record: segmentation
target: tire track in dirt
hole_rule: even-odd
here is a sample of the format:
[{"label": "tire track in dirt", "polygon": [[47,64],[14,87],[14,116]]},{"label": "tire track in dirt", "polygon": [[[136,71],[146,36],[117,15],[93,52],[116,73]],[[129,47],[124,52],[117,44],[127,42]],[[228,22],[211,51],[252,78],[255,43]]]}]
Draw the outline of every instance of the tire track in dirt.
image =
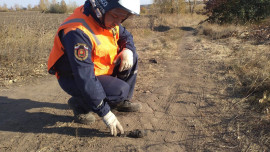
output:
[{"label": "tire track in dirt", "polygon": [[[225,78],[226,69],[224,63],[230,54],[230,50],[226,50],[222,48],[218,45],[214,47],[211,42],[203,40],[200,38],[192,35],[188,35],[190,36],[185,37],[185,41],[183,45],[181,45],[182,50],[180,54],[182,62],[189,67],[185,74],[183,79],[188,78],[189,80],[180,82],[185,87],[182,87],[181,92],[186,92],[192,96],[185,95],[182,97],[186,100],[180,101],[183,103],[187,103],[194,104],[193,108],[194,117],[187,117],[186,123],[188,127],[190,134],[190,140],[187,141],[186,147],[187,151],[212,151],[211,149],[215,149],[214,151],[227,151],[232,147],[225,149],[216,142],[220,140],[220,137],[226,136],[225,133],[220,133],[220,127],[219,125],[223,123],[222,116],[228,115],[223,111],[226,111],[224,105],[230,103],[232,99],[230,95],[226,92],[227,84],[226,82],[218,81]],[[227,140],[226,144],[230,145],[231,141]]]},{"label": "tire track in dirt", "polygon": [[[166,151],[188,151],[193,149],[195,140],[194,137],[195,132],[190,132],[190,128],[194,125],[189,126],[190,122],[192,122],[195,117],[199,117],[196,113],[196,105],[199,105],[202,100],[200,100],[201,90],[196,87],[198,80],[202,79],[197,77],[199,75],[194,75],[193,64],[187,63],[184,56],[188,56],[185,46],[187,37],[191,36],[191,33],[186,33],[183,37],[178,46],[179,49],[171,50],[169,57],[159,61],[155,66],[158,70],[150,74],[152,76],[147,76],[151,81],[146,85],[154,87],[144,94],[136,97],[139,101],[146,103],[147,110],[152,112],[143,111],[140,122],[142,124],[148,123],[150,125],[142,125],[142,129],[148,127],[151,132],[149,136],[151,143],[148,144],[144,150],[149,151],[159,150]],[[146,116],[152,118],[150,119],[144,120]],[[155,139],[160,139],[154,143]],[[152,75],[159,75],[155,77]]]}]

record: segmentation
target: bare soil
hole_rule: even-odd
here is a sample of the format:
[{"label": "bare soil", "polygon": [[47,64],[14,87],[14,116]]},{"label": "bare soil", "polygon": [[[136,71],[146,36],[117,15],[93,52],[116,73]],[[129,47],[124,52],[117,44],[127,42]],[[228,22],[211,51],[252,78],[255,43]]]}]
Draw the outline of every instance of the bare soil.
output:
[{"label": "bare soil", "polygon": [[[182,27],[159,32],[147,40],[138,44],[139,64],[138,78],[133,100],[142,103],[143,107],[142,112],[132,113],[114,112],[126,131],[130,131],[136,129],[144,129],[148,131],[148,135],[142,138],[116,137],[110,136],[109,131],[100,118],[96,115],[97,121],[91,125],[83,125],[73,122],[72,112],[67,105],[67,100],[71,97],[61,90],[55,77],[50,76],[27,82],[27,84],[15,85],[0,90],[0,151],[13,152],[30,151],[28,152],[83,151],[158,151],[168,152],[173,151],[242,151],[241,147],[237,141],[231,133],[238,133],[230,130],[225,131],[221,129],[222,123],[229,122],[220,117],[216,117],[221,114],[228,115],[232,113],[226,113],[227,104],[232,102],[235,98],[228,94],[229,78],[225,74],[224,61],[229,53],[225,51],[219,52],[212,50],[206,42],[201,43],[202,39],[193,35],[194,29],[191,27]],[[146,46],[149,44],[160,46],[155,49],[149,50]],[[174,37],[171,41],[166,38],[173,33]]]}]

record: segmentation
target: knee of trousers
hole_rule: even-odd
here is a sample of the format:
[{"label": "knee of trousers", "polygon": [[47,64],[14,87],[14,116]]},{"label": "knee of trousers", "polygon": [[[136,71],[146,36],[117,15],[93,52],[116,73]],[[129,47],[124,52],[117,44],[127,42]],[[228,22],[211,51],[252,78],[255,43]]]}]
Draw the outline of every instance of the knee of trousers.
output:
[{"label": "knee of trousers", "polygon": [[108,93],[106,98],[110,101],[119,102],[125,100],[127,100],[130,88],[129,84],[125,83],[121,83],[115,88],[114,89],[114,90],[109,91],[109,95]]},{"label": "knee of trousers", "polygon": [[122,98],[127,98],[130,88],[129,84],[125,83],[123,83],[123,85],[122,83],[120,87],[119,85],[119,89],[120,95]]}]

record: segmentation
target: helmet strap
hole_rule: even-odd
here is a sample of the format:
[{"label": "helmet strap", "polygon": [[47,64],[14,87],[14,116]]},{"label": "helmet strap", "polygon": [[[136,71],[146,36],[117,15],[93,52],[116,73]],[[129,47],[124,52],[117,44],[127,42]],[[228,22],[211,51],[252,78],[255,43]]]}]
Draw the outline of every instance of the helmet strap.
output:
[{"label": "helmet strap", "polygon": [[100,10],[100,8],[98,8],[97,4],[96,6],[96,1],[94,0],[89,0],[90,4],[91,2],[92,8],[93,10],[96,15],[96,16],[99,21],[98,23],[99,23],[102,28],[107,29],[107,27],[105,25],[105,14],[102,14]]},{"label": "helmet strap", "polygon": [[93,7],[97,17],[98,18],[101,20],[103,15],[102,14],[100,10],[97,6],[95,2],[95,0],[89,0],[92,6]]}]

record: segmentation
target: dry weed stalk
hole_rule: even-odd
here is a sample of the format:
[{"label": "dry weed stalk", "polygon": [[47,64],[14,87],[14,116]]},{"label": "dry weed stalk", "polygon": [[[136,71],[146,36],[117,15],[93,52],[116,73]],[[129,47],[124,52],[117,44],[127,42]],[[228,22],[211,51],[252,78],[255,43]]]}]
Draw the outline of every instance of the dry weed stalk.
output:
[{"label": "dry weed stalk", "polygon": [[263,98],[259,100],[259,103],[266,103],[270,102],[270,95],[268,90],[266,90],[265,92],[264,90],[263,97]]}]

